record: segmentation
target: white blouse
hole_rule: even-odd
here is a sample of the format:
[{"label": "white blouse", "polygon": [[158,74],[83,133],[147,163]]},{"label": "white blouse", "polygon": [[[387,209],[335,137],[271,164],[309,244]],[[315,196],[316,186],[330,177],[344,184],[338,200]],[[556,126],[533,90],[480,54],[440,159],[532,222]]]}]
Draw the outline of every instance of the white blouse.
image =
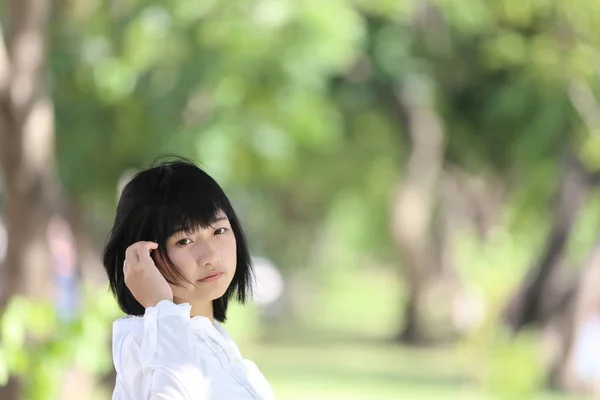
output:
[{"label": "white blouse", "polygon": [[208,318],[200,316],[190,317],[191,306],[187,303],[177,305],[170,301],[163,300],[154,307],[147,308],[143,317],[126,316],[116,320],[113,325],[113,359],[117,375],[112,400],[269,400],[274,399],[274,394],[269,384],[253,362],[243,359],[237,346],[223,326],[216,321],[212,323]]}]

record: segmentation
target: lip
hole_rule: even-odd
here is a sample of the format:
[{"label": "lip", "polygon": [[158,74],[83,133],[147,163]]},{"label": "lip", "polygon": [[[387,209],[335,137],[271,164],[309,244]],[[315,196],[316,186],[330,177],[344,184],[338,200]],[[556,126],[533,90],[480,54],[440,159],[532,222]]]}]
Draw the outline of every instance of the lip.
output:
[{"label": "lip", "polygon": [[213,274],[204,278],[199,280],[201,282],[213,282],[219,279],[223,274],[222,272],[218,272],[218,273]]}]

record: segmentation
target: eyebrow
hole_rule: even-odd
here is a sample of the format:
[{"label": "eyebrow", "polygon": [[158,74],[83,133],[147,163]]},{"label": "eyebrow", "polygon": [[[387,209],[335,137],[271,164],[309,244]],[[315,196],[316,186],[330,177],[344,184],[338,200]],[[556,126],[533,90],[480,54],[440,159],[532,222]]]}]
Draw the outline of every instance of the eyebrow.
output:
[{"label": "eyebrow", "polygon": [[212,221],[211,220],[211,225],[218,222],[226,220],[227,220],[229,219],[225,216],[219,216],[216,218]]}]

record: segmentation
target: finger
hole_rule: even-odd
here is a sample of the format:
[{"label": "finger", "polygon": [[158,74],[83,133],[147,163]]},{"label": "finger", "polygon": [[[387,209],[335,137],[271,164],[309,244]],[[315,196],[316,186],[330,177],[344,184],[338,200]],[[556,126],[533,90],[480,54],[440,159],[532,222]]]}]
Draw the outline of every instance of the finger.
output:
[{"label": "finger", "polygon": [[137,248],[136,249],[137,254],[140,262],[145,261],[149,261],[153,263],[153,261],[151,257],[150,256],[150,252],[158,247],[157,243],[151,242],[141,242]]},{"label": "finger", "polygon": [[136,255],[136,260],[140,261],[139,260],[141,255],[145,253],[149,253],[152,249],[158,247],[158,244],[151,242],[143,241],[139,241],[130,246],[131,248],[132,253]]},{"label": "finger", "polygon": [[135,249],[136,248],[136,244],[133,244],[126,249],[125,255],[125,259],[135,263],[135,262],[139,261],[139,258]]},{"label": "finger", "polygon": [[157,249],[159,245],[155,242],[153,242],[149,241],[151,242],[146,242],[147,247],[149,251]]},{"label": "finger", "polygon": [[144,252],[150,253],[154,249],[158,248],[158,244],[156,242],[146,241],[141,241],[137,243],[136,244],[136,249],[140,255]]}]

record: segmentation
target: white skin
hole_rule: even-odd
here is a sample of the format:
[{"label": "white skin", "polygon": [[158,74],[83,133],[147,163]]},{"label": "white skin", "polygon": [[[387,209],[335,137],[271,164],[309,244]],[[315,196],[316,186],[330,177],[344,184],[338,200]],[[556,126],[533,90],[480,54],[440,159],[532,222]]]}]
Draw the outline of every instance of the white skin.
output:
[{"label": "white skin", "polygon": [[[124,269],[125,283],[138,302],[146,308],[153,306],[163,300],[170,300],[177,304],[188,303],[192,306],[191,316],[204,316],[214,321],[212,301],[224,295],[232,280],[236,269],[236,240],[229,221],[224,213],[220,213],[216,221],[209,228],[200,228],[192,232],[179,232],[167,239],[166,252],[172,262],[189,282],[181,281],[180,286],[170,285],[160,272],[149,253],[158,248],[157,243],[144,241],[135,243],[127,248]],[[199,280],[216,273],[222,273],[220,278],[212,282],[203,282]]]}]

